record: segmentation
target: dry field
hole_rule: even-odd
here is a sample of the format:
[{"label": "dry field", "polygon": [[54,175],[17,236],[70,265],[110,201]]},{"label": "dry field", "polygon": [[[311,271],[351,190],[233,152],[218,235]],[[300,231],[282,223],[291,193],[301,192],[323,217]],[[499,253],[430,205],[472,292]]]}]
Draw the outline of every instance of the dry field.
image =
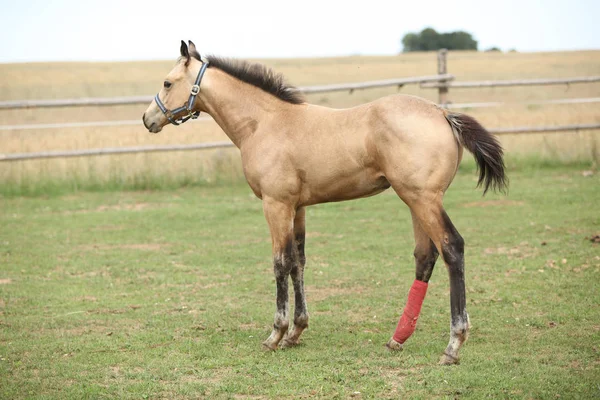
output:
[{"label": "dry field", "polygon": [[[0,183],[34,185],[45,180],[129,184],[133,182],[160,179],[184,181],[203,179],[210,180],[221,176],[237,178],[241,175],[236,149],[180,152],[41,160],[3,163],[0,172]],[[107,63],[40,63],[0,65],[0,100],[150,95],[159,89],[164,75],[170,70],[177,54],[174,46],[174,59],[170,61]],[[0,130],[0,153],[203,142],[227,140],[224,134],[214,122],[208,121],[167,128],[159,135],[148,135],[140,121],[138,126],[93,127],[32,130]],[[551,53],[494,53],[450,52],[447,69],[459,80],[566,77],[600,75],[600,51]],[[315,59],[278,59],[257,60],[284,74],[291,83],[300,86],[436,74],[436,55],[432,53],[416,53],[396,56],[366,57],[359,56]],[[503,135],[501,139],[507,150],[509,163],[521,157],[533,156],[549,160],[598,162],[600,151],[599,146],[600,130],[564,133]],[[526,106],[516,104],[508,107],[465,110],[489,127],[533,126],[600,122],[600,106],[596,104],[549,106]],[[453,103],[494,101],[519,102],[564,98],[600,97],[600,83],[555,86],[472,89],[451,89],[449,98]],[[146,105],[135,106],[68,108],[0,111],[0,125],[140,119]],[[307,97],[310,102],[333,107],[350,107],[398,91],[396,87],[344,93],[317,94]],[[402,88],[400,92],[436,100],[438,91],[411,85]]]}]

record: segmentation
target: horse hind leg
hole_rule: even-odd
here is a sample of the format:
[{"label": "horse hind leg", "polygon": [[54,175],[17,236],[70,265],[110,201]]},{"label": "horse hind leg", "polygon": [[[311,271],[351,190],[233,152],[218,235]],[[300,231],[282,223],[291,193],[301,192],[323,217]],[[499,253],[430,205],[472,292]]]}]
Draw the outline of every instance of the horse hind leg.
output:
[{"label": "horse hind leg", "polygon": [[404,342],[413,334],[420,313],[420,309],[426,293],[427,287],[435,266],[439,254],[434,244],[421,226],[419,221],[415,215],[411,212],[412,216],[415,245],[414,253],[416,272],[415,280],[412,285],[406,306],[397,326],[396,330],[386,345],[391,350],[402,350]]},{"label": "horse hind leg", "polygon": [[450,339],[447,347],[439,363],[445,365],[458,363],[460,346],[467,340],[470,323],[468,314],[466,310],[466,301],[464,271],[464,241],[452,223],[442,206],[441,196],[437,196],[433,193],[421,193],[417,201],[409,203],[414,218],[418,220],[421,227],[435,245],[437,251],[441,254],[449,274],[450,286],[450,308],[451,312]]},{"label": "horse hind leg", "polygon": [[445,230],[441,245],[443,258],[447,266],[450,280],[451,300],[451,318],[450,341],[445,351],[440,360],[440,364],[445,365],[457,364],[459,361],[459,350],[463,343],[467,340],[470,327],[470,323],[469,316],[466,310],[465,277],[464,279],[464,241],[452,223],[446,212],[442,209],[442,218]]}]

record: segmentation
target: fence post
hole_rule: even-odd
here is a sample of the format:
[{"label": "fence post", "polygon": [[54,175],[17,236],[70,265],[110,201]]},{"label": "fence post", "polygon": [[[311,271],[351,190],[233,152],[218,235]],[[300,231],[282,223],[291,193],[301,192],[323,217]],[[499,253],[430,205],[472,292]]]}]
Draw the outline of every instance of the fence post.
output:
[{"label": "fence post", "polygon": [[[438,51],[437,57],[438,69],[438,74],[442,75],[443,74],[447,74],[447,49],[443,48]],[[444,85],[439,87],[439,95],[438,104],[443,108],[447,108],[448,102],[447,96],[448,92],[448,87]],[[444,84],[448,81],[440,81],[440,84]]]}]

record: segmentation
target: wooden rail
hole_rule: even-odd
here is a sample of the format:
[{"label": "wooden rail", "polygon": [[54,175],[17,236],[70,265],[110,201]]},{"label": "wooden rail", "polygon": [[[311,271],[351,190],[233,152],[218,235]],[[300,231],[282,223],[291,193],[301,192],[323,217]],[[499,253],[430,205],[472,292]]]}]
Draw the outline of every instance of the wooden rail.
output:
[{"label": "wooden rail", "polygon": [[[121,126],[142,126],[142,122],[141,118],[133,120],[118,120],[96,121],[75,122],[59,123],[24,124],[14,125],[0,125],[0,131],[25,130],[35,130],[52,129],[73,128],[98,127]],[[203,114],[199,118],[188,121],[189,123],[213,120],[211,117]]]},{"label": "wooden rail", "polygon": [[212,142],[210,143],[201,143],[185,145],[144,146],[123,147],[111,148],[101,148],[66,151],[51,151],[28,153],[18,153],[0,154],[0,161],[10,161],[34,159],[59,158],[108,155],[117,154],[145,153],[150,152],[184,151],[195,150],[202,150],[219,148],[234,147],[233,143],[229,142]]},{"label": "wooden rail", "polygon": [[572,131],[576,133],[581,130],[593,130],[600,129],[600,123],[593,123],[589,124],[575,124],[558,126],[524,127],[500,128],[495,128],[489,129],[489,132],[499,135],[500,134],[531,133],[558,132]]},{"label": "wooden rail", "polygon": [[[0,102],[0,110],[32,108],[46,108],[69,107],[77,106],[81,107],[90,106],[109,106],[124,105],[149,104],[155,96],[133,96],[131,97],[96,98],[62,99],[40,100],[24,100],[4,101]],[[416,84],[440,81],[451,81],[454,77],[448,74],[414,77],[399,78],[362,82],[299,87],[298,90],[308,94],[339,91],[351,91],[381,87],[396,86],[400,87],[407,84]]]},{"label": "wooden rail", "polygon": [[450,103],[446,106],[451,109],[459,109],[482,108],[516,105],[526,106],[535,105],[547,105],[570,104],[583,104],[600,102],[600,97],[595,97],[591,98],[583,98],[561,99],[546,100],[525,102],[491,102],[469,103]]},{"label": "wooden rail", "polygon": [[588,76],[586,77],[558,78],[554,79],[529,79],[509,80],[487,81],[464,81],[460,82],[456,81],[446,83],[430,82],[423,83],[419,85],[423,88],[472,88],[495,87],[528,86],[551,85],[582,83],[600,82],[600,76]]},{"label": "wooden rail", "polygon": [[[116,154],[125,154],[155,152],[201,150],[234,147],[233,143],[229,142],[215,142],[211,143],[201,143],[185,145],[144,146],[109,148],[102,148],[78,150],[66,151],[52,151],[25,153],[16,153],[0,154],[0,162],[5,161],[11,161],[37,159],[77,157],[86,156],[96,156]],[[499,134],[532,133],[555,132],[589,130],[600,129],[600,123],[594,124],[587,124],[556,126],[540,127],[524,127],[502,128],[494,128],[488,130],[492,133]]]}]

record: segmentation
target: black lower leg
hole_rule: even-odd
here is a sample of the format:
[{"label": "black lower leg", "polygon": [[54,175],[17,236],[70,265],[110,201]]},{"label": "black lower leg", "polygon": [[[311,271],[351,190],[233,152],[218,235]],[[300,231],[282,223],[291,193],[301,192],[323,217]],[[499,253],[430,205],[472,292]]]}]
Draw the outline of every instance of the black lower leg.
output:
[{"label": "black lower leg", "polygon": [[430,279],[434,269],[435,264],[438,258],[439,254],[433,242],[429,239],[429,246],[426,248],[416,247],[414,253],[416,268],[416,279],[423,282],[428,283]]},{"label": "black lower leg", "polygon": [[466,318],[466,301],[464,271],[464,240],[455,228],[446,213],[442,212],[446,229],[442,248],[444,260],[448,267],[451,292],[451,308],[452,322],[462,317]]},{"label": "black lower leg", "polygon": [[288,287],[288,281],[290,272],[283,260],[279,259],[274,261],[274,269],[276,284],[276,315],[274,323],[274,330],[286,329],[288,324],[288,315],[287,317],[289,300]]},{"label": "black lower leg", "polygon": [[467,340],[470,322],[466,309],[466,301],[464,271],[464,240],[456,230],[445,212],[442,215],[444,219],[445,227],[444,235],[442,245],[442,253],[449,272],[451,294],[450,297],[451,318],[450,339],[449,343],[440,361],[441,364],[453,364],[458,363],[459,355],[459,350],[463,343]]},{"label": "black lower leg", "polygon": [[305,261],[304,244],[305,236],[304,232],[296,234],[295,239],[297,254],[297,258],[292,269],[290,274],[293,282],[295,297],[295,303],[294,324],[300,328],[306,328],[308,321],[307,310],[304,289],[304,280],[303,280]]}]

